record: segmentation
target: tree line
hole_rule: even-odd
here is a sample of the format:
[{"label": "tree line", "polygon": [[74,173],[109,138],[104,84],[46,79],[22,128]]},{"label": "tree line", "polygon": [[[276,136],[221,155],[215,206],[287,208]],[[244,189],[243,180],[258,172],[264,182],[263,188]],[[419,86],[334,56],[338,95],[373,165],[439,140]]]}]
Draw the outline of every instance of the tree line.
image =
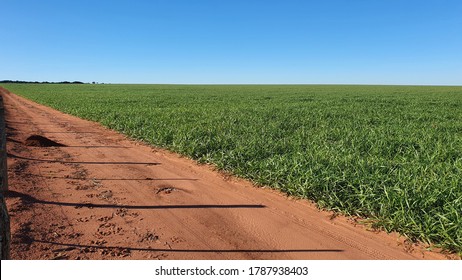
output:
[{"label": "tree line", "polygon": [[14,80],[16,81],[10,80],[1,80],[0,83],[17,83],[34,84],[84,84],[84,83],[80,81],[76,81],[70,82],[70,81],[52,82],[44,81],[40,82],[36,81],[24,81]]}]

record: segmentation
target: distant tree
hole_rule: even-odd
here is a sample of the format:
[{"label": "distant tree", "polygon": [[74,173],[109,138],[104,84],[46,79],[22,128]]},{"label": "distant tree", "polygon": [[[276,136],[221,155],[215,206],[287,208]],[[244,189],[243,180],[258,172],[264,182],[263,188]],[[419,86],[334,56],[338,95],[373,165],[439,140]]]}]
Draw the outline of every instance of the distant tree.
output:
[{"label": "distant tree", "polygon": [[[70,82],[69,81],[55,82],[41,81],[43,82],[35,81],[30,81],[12,80],[0,80],[0,83],[16,83],[33,84],[84,84],[84,83],[80,81],[76,81]],[[93,83],[95,83],[94,81]]]}]

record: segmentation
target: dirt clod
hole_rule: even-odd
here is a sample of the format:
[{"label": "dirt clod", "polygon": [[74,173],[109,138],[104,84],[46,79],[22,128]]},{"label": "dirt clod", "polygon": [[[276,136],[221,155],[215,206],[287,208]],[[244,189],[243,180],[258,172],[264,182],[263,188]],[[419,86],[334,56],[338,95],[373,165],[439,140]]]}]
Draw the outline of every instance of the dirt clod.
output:
[{"label": "dirt clod", "polygon": [[37,135],[31,135],[25,140],[25,144],[26,146],[35,147],[63,147],[67,145],[62,144],[47,138],[43,136]]}]

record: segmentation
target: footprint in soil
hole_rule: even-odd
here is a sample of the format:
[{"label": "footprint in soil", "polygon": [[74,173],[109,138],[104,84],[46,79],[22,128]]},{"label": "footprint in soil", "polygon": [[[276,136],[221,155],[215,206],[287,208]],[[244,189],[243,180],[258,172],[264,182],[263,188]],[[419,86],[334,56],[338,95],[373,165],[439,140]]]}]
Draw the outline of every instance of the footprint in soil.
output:
[{"label": "footprint in soil", "polygon": [[128,209],[124,208],[119,208],[112,214],[121,217],[130,216],[134,218],[138,217],[140,214],[139,212],[133,211],[129,211]]},{"label": "footprint in soil", "polygon": [[99,234],[101,236],[108,236],[113,234],[117,234],[121,233],[122,229],[122,228],[113,223],[102,223],[104,224],[100,224],[98,229],[97,230],[97,234]]},{"label": "footprint in soil", "polygon": [[115,248],[113,249],[103,249],[100,251],[100,255],[104,256],[117,257],[128,257],[131,255],[131,251],[129,249],[123,248]]},{"label": "footprint in soil", "polygon": [[112,219],[114,218],[110,216],[104,216],[97,219],[97,220],[101,222],[107,222],[111,220]]},{"label": "footprint in soil", "polygon": [[29,163],[27,161],[19,160],[15,163],[14,163],[12,167],[14,174],[17,174],[22,175],[29,165]]},{"label": "footprint in soil", "polygon": [[93,190],[98,188],[102,186],[102,184],[94,181],[93,180],[85,184],[82,184],[80,180],[79,181],[75,181],[74,180],[70,181],[67,181],[67,184],[68,183],[75,186],[75,190],[80,191]]},{"label": "footprint in soil", "polygon": [[180,237],[173,236],[172,238],[171,236],[171,243],[175,244],[176,243],[181,243],[186,241],[182,238]]},{"label": "footprint in soil", "polygon": [[90,218],[86,217],[82,217],[84,218],[78,218],[77,221],[80,222],[85,222],[83,223],[88,222],[90,221]]},{"label": "footprint in soil", "polygon": [[159,238],[159,236],[154,233],[148,231],[148,232],[138,235],[141,237],[138,240],[139,243],[146,242],[153,242],[158,240]]},{"label": "footprint in soil", "polygon": [[94,186],[90,184],[87,184],[83,185],[79,183],[81,182],[73,181],[69,181],[70,184],[77,185],[75,188],[75,190],[93,190],[95,187]]},{"label": "footprint in soil", "polygon": [[103,245],[107,244],[107,241],[105,240],[92,240],[90,243],[93,245],[103,246]]},{"label": "footprint in soil", "polygon": [[65,175],[66,178],[73,179],[86,179],[88,175],[88,172],[86,170],[82,169],[74,172],[70,175]]},{"label": "footprint in soil", "polygon": [[114,214],[117,216],[122,217],[126,216],[128,214],[128,210],[125,208],[120,208],[116,210]]},{"label": "footprint in soil", "polygon": [[106,190],[102,192],[97,196],[101,199],[107,200],[113,197],[113,192],[110,190]]},{"label": "footprint in soil", "polygon": [[171,194],[172,192],[178,190],[171,185],[165,184],[163,185],[159,185],[156,190],[156,194]]}]

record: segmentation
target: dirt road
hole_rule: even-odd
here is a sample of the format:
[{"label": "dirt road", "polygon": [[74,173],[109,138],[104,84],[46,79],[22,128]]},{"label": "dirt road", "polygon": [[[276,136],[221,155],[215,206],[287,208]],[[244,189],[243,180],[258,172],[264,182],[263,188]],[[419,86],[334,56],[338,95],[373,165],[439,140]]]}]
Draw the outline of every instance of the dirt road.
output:
[{"label": "dirt road", "polygon": [[331,212],[319,211],[312,203],[289,198],[275,191],[254,187],[251,183],[220,174],[208,166],[199,165],[186,158],[130,140],[97,124],[58,112],[6,92],[2,92],[6,110],[10,191],[7,201],[11,217],[12,243],[12,258],[17,259],[445,259],[446,255],[425,251],[424,247],[408,243],[396,235],[373,231],[343,217],[333,217]]}]

